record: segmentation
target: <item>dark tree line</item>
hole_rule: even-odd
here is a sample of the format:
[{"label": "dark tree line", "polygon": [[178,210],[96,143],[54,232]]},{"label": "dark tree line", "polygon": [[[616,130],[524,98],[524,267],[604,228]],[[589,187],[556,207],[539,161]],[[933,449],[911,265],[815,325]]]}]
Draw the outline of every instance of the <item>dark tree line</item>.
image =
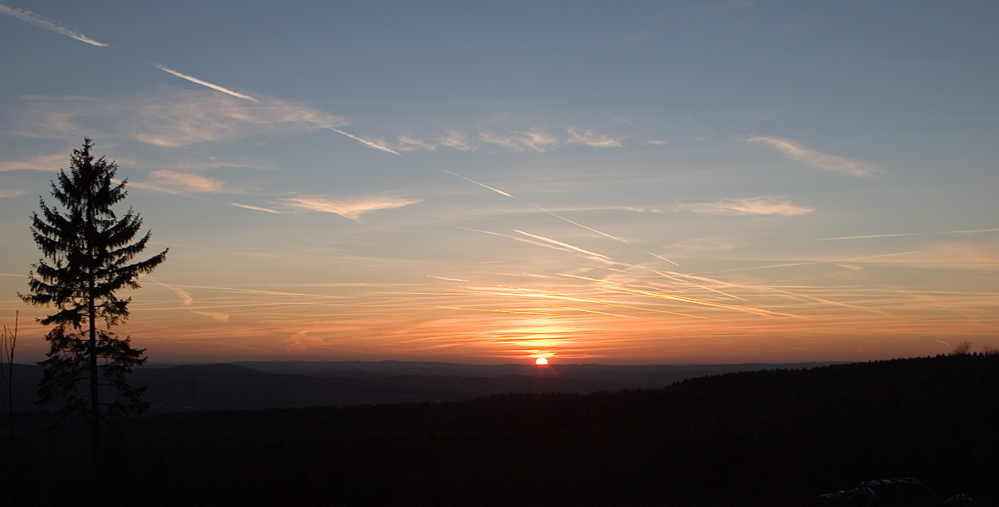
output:
[{"label": "dark tree line", "polygon": [[[970,354],[844,365],[805,370],[773,370],[692,379],[665,388],[590,394],[506,394],[459,402],[172,414],[134,419],[119,455],[122,482],[146,505],[391,505],[610,505],[631,506],[820,505],[820,496],[875,479],[917,477],[929,490],[903,505],[940,505],[944,499],[963,492],[980,499],[983,505],[997,498],[995,458],[998,454],[999,355]],[[60,443],[39,439],[42,452],[65,456],[75,440],[68,437]]]}]

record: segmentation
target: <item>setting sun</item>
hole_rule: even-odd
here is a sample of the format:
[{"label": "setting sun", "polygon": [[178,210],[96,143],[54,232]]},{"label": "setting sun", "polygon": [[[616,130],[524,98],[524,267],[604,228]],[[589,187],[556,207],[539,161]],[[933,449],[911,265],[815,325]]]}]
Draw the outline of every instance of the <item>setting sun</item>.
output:
[{"label": "setting sun", "polygon": [[536,359],[535,364],[538,365],[547,365],[548,363],[548,359],[544,357],[540,357]]}]

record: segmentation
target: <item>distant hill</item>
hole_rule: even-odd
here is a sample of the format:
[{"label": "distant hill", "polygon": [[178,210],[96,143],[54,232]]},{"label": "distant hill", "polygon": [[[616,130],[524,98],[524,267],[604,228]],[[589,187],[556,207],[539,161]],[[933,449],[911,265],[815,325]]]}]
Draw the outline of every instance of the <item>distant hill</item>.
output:
[{"label": "distant hill", "polygon": [[[637,365],[561,364],[542,367],[522,364],[482,365],[424,362],[384,361],[372,362],[350,361],[283,361],[255,362],[161,366],[154,365],[137,368],[130,380],[135,385],[148,387],[144,399],[152,404],[150,414],[202,410],[251,410],[316,406],[335,406],[432,401],[459,401],[492,394],[530,392],[587,393],[642,388],[659,388],[688,378],[721,373],[767,369],[815,367],[824,363],[806,363],[786,365],[759,364],[709,365]],[[35,404],[37,385],[41,378],[40,368],[35,365],[15,365],[15,411],[39,410]]]},{"label": "distant hill", "polygon": [[[588,393],[529,393],[496,394],[462,401],[354,405],[245,411],[190,411],[137,418],[114,447],[116,483],[134,485],[106,503],[125,505],[278,505],[376,506],[387,505],[487,506],[675,506],[944,505],[944,500],[963,494],[960,505],[997,505],[999,486],[995,479],[999,444],[999,355],[959,355],[801,368],[784,368],[717,374],[684,380],[666,387]],[[41,477],[56,463],[65,470],[77,468],[86,458],[77,431],[54,437],[37,429],[44,418],[24,416],[18,427],[19,473]],[[33,481],[18,482],[24,506],[41,494],[51,505],[71,502],[84,485],[85,474],[69,474],[37,491]],[[190,375],[240,377],[251,383],[275,375],[229,365],[191,368]]]}]

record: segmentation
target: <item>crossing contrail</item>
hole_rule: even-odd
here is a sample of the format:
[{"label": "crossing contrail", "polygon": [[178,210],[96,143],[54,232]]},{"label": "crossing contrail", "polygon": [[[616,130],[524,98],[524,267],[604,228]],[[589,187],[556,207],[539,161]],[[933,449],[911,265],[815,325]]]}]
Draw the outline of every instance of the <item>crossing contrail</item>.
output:
[{"label": "crossing contrail", "polygon": [[640,248],[626,240],[601,231],[577,222],[520,198],[501,190],[482,183],[466,177],[445,169],[439,168],[441,171],[497,193],[522,203],[563,221],[605,237],[628,245],[658,259],[678,266],[679,264],[671,260],[649,251]]}]

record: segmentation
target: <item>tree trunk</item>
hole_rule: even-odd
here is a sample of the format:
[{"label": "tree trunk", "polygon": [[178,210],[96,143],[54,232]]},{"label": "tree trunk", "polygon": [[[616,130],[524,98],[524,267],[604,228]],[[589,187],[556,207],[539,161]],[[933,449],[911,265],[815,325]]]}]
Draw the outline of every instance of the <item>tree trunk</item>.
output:
[{"label": "tree trunk", "polygon": [[95,283],[94,276],[91,272],[88,283],[89,345],[90,401],[92,439],[91,474],[91,504],[96,507],[99,503],[98,491],[100,462],[100,416],[99,393],[98,358],[96,331],[96,324]]}]

